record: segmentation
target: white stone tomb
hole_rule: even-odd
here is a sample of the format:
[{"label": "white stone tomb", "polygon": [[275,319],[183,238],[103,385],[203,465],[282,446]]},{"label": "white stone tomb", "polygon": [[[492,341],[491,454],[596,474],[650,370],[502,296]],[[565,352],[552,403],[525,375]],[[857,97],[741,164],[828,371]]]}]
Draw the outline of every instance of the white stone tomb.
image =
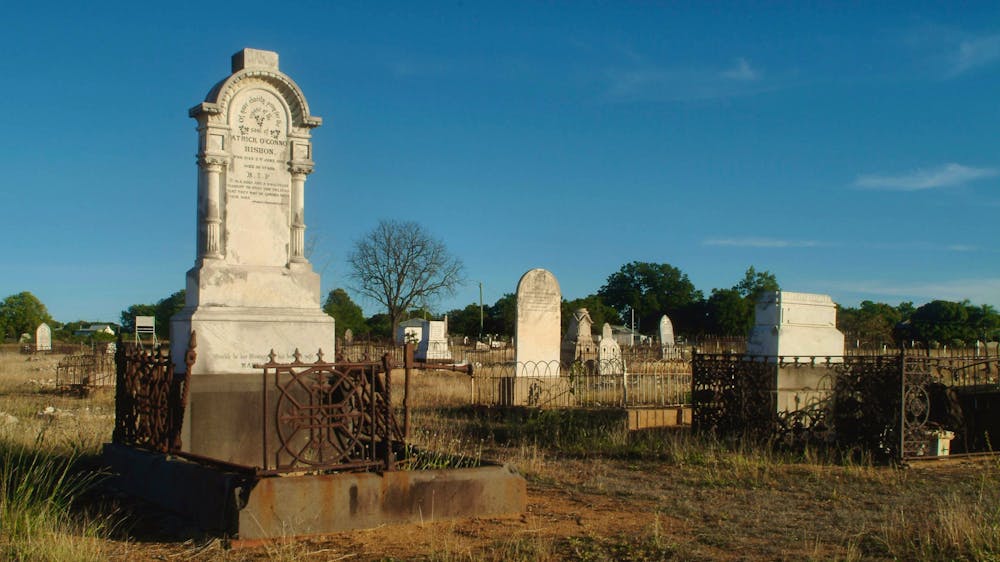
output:
[{"label": "white stone tomb", "polygon": [[755,307],[755,323],[750,336],[747,353],[751,355],[775,357],[842,357],[844,353],[844,335],[836,329],[836,305],[828,295],[780,291],[766,293],[757,300]]}]

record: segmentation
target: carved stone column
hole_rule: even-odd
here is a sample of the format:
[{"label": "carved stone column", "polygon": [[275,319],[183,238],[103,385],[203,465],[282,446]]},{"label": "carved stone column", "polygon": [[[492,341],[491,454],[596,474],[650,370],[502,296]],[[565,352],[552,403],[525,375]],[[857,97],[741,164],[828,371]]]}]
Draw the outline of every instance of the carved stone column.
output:
[{"label": "carved stone column", "polygon": [[205,233],[204,247],[199,249],[202,258],[209,259],[219,259],[223,258],[220,231],[221,220],[220,205],[220,175],[224,167],[228,165],[228,160],[225,156],[209,155],[203,155],[198,161],[201,169],[204,191],[203,195],[204,199],[203,225]]},{"label": "carved stone column", "polygon": [[288,167],[291,174],[291,230],[290,234],[291,248],[290,262],[301,263],[308,261],[304,255],[304,233],[305,229],[304,216],[304,185],[307,175],[313,171],[313,165],[304,163],[294,162]]}]

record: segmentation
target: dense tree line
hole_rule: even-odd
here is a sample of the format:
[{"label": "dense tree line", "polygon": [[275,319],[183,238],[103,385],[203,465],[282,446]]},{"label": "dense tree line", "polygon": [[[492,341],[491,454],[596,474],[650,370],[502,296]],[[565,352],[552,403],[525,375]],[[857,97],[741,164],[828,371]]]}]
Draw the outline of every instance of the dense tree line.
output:
[{"label": "dense tree line", "polygon": [[894,306],[865,300],[857,307],[841,307],[838,311],[838,327],[848,337],[848,345],[900,347],[918,345],[925,347],[951,346],[956,347],[970,346],[976,343],[1000,340],[1000,313],[990,305],[973,305],[967,300],[960,302],[935,300],[916,308],[910,301]]}]

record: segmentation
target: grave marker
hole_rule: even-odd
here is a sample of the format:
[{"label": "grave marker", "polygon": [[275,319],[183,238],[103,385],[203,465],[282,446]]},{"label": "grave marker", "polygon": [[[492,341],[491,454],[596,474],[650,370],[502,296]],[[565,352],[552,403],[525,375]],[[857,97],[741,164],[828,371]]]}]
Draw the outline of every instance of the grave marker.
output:
[{"label": "grave marker", "polygon": [[599,374],[606,375],[619,375],[624,374],[624,362],[619,344],[614,338],[612,328],[609,323],[605,323],[602,328],[602,337],[599,343],[598,361],[599,367]]},{"label": "grave marker", "polygon": [[37,328],[35,334],[35,352],[44,351],[51,351],[52,347],[51,328],[45,323],[41,323]]},{"label": "grave marker", "polygon": [[205,100],[188,111],[199,125],[196,264],[187,274],[185,307],[171,319],[171,354],[179,373],[186,369],[183,359],[191,331],[197,331],[197,360],[192,367],[189,406],[186,410],[182,441],[187,450],[243,464],[259,461],[260,452],[249,444],[248,428],[260,428],[260,371],[252,365],[265,363],[272,348],[279,362],[291,362],[296,348],[304,361],[314,361],[320,348],[329,359],[335,357],[334,321],[320,309],[320,278],[304,255],[304,184],[313,169],[311,131],[323,121],[312,114],[302,92],[293,80],[279,70],[277,53],[246,48],[232,56],[232,73],[211,89]]},{"label": "grave marker", "polygon": [[552,273],[544,269],[537,268],[524,273],[517,286],[517,301],[515,333],[515,359],[518,376],[559,376],[561,315],[561,292],[558,282]]}]

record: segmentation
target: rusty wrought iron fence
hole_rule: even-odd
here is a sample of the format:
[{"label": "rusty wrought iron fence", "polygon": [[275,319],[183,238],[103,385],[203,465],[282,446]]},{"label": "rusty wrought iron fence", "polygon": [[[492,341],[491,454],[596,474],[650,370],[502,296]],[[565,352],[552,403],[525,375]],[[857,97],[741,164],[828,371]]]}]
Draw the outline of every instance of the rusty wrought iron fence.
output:
[{"label": "rusty wrought iron fence", "polygon": [[188,390],[188,377],[196,358],[196,334],[192,332],[188,349],[184,358],[186,369],[184,374],[175,374],[168,348],[159,346],[149,350],[144,350],[136,344],[119,340],[116,349],[116,379],[114,443],[160,452],[178,451],[181,446],[181,431]]},{"label": "rusty wrought iron fence", "polygon": [[[721,434],[752,436],[791,445],[815,443],[832,444],[847,450],[866,451],[875,457],[899,461],[942,454],[951,447],[939,442],[957,439],[960,453],[991,451],[988,435],[1000,428],[989,410],[1000,403],[1000,360],[993,358],[927,356],[925,350],[907,350],[893,354],[813,358],[766,358],[730,355],[695,355],[692,366],[693,429]],[[824,373],[805,394],[812,398],[789,408],[790,401],[780,402],[779,371],[794,378],[796,369],[815,368]]]},{"label": "rusty wrought iron fence", "polygon": [[85,389],[93,387],[114,386],[116,378],[116,344],[105,344],[83,353],[77,353],[63,357],[57,364],[55,382],[56,388]]},{"label": "rusty wrought iron fence", "polygon": [[321,351],[315,363],[303,363],[297,349],[291,363],[278,363],[272,350],[268,363],[254,366],[262,369],[263,425],[262,431],[264,456],[260,473],[276,473],[307,470],[393,470],[395,458],[403,448],[404,437],[392,409],[390,372],[395,361],[386,353],[380,362],[324,362]]},{"label": "rusty wrought iron fence", "polygon": [[941,454],[939,439],[956,441],[948,446],[949,451],[955,446],[964,453],[993,451],[991,435],[995,435],[1000,429],[995,413],[990,411],[1000,403],[1000,358],[966,355],[954,357],[928,356],[923,350],[905,354],[902,359],[902,377],[900,422],[902,429],[899,437],[900,449],[904,459],[934,456]]}]

